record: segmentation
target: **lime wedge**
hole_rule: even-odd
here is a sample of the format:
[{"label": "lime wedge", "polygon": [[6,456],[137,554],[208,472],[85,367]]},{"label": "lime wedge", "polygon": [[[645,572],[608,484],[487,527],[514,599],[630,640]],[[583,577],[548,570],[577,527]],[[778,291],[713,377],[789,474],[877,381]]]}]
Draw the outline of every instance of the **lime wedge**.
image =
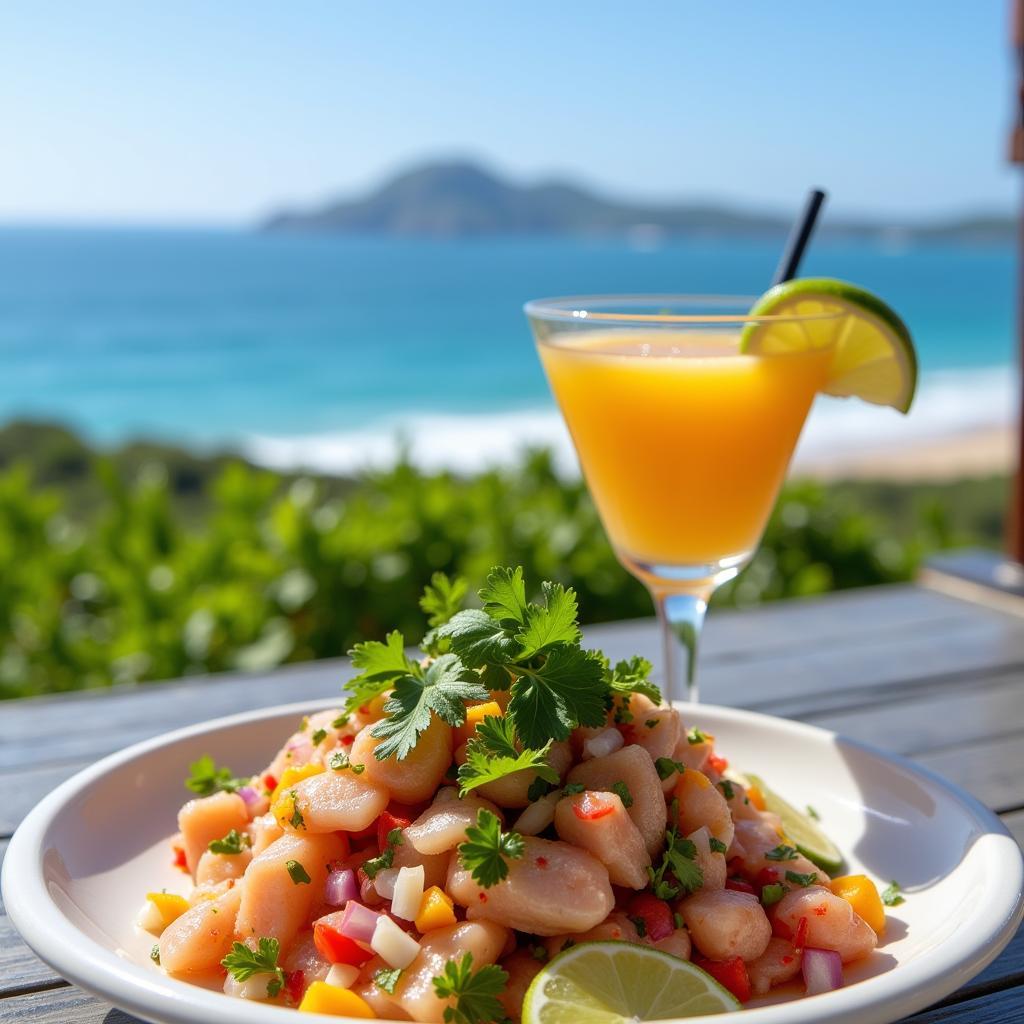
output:
[{"label": "lime wedge", "polygon": [[[874,404],[892,407],[904,413],[909,410],[915,392],[917,373],[917,358],[909,331],[898,315],[878,297],[859,287],[839,280],[824,278],[805,278],[785,282],[770,289],[752,307],[751,316],[789,316],[822,314],[822,319],[787,323],[764,323],[747,326],[741,337],[741,352],[769,354],[797,351],[834,345],[836,351],[825,393],[842,397],[855,396]],[[825,316],[831,313],[843,314],[838,318]]]},{"label": "lime wedge", "polygon": [[800,812],[767,786],[760,777],[751,773],[743,773],[760,790],[765,800],[766,808],[780,817],[785,835],[807,859],[831,875],[840,870],[844,862],[841,852],[812,819]]},{"label": "lime wedge", "polygon": [[637,1022],[710,1015],[742,1009],[741,1004],[709,975],[692,964],[653,948],[614,941],[580,943],[555,957],[536,975],[525,996],[522,1013],[522,1024],[633,1024]]}]

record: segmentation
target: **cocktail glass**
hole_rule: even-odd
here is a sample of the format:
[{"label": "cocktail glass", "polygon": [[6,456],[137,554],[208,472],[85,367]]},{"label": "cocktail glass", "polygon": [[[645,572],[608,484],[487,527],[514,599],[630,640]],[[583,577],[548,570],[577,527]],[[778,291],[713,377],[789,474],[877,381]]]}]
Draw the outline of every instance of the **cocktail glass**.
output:
[{"label": "cocktail glass", "polygon": [[[666,698],[697,700],[696,652],[708,601],[716,587],[736,576],[751,559],[759,543],[814,396],[825,383],[832,359],[831,331],[810,328],[810,322],[835,318],[833,313],[750,318],[752,299],[678,296],[597,296],[536,300],[525,307],[551,388],[569,428],[587,484],[619,561],[651,592],[662,628]],[[750,329],[774,332],[777,354],[741,354],[740,335]],[[794,331],[812,340],[785,351]]]}]

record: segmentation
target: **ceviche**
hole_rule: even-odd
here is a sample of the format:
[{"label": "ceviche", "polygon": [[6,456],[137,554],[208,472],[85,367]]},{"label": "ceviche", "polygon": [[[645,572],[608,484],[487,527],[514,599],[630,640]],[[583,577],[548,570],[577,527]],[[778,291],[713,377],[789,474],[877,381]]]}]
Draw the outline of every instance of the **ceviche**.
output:
[{"label": "ceviche", "polygon": [[817,832],[755,778],[733,772],[709,735],[664,704],[642,657],[613,664],[581,645],[575,594],[557,584],[544,583],[538,602],[529,601],[521,570],[497,568],[479,593],[481,607],[462,608],[466,585],[437,574],[421,602],[431,625],[416,659],[398,632],[352,650],[356,670],[340,707],[304,717],[263,772],[241,779],[206,755],[191,766],[186,786],[196,795],[181,808],[172,856],[189,879],[181,893],[149,892],[137,923],[156,937],[152,962],[174,978],[219,985],[231,996],[330,1015],[467,1024],[520,1020],[525,994],[536,976],[585,943],[616,940],[610,951],[646,947],[693,964],[741,1003],[790,982],[795,995],[827,991],[843,984],[843,965],[870,955],[886,925],[882,895],[866,876],[829,877],[841,864],[830,846],[800,840]]}]

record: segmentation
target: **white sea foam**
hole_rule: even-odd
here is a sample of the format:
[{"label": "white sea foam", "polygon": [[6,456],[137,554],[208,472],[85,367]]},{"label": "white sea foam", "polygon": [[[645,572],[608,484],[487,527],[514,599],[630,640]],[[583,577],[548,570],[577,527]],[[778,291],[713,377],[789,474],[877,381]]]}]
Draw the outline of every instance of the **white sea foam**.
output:
[{"label": "white sea foam", "polygon": [[[358,430],[288,437],[253,436],[246,441],[245,454],[255,462],[277,469],[300,469],[333,474],[349,474],[367,469],[381,469],[392,465],[403,447],[413,463],[427,470],[448,469],[464,473],[513,462],[529,447],[551,447],[562,472],[579,472],[570,439],[558,411],[552,408],[491,414],[418,414],[378,421]],[[1010,366],[973,370],[939,371],[923,375],[913,409],[908,417],[852,400],[819,399],[809,419],[796,455],[796,462],[821,463],[831,456],[842,458],[926,442],[977,430],[1008,425],[1016,414],[1018,398],[1015,371]]]}]

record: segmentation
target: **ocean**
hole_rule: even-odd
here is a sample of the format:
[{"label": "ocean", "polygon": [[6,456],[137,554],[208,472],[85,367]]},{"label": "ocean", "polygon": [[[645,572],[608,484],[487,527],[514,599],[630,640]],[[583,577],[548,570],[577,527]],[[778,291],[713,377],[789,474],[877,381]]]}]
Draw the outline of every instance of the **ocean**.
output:
[{"label": "ocean", "polygon": [[[400,442],[424,465],[470,469],[510,459],[526,444],[552,443],[570,463],[569,448],[537,360],[521,307],[528,298],[564,294],[615,292],[761,293],[779,257],[775,244],[708,239],[640,247],[621,241],[568,239],[404,240],[261,234],[240,231],[0,228],[0,420],[27,417],[64,421],[101,445],[141,436],[207,449],[232,445],[262,463],[344,472],[391,460]],[[899,443],[1008,422],[1015,411],[1015,254],[1011,248],[923,246],[814,242],[802,272],[847,278],[875,291],[899,310],[917,340],[922,372],[917,403],[908,418],[857,403],[820,398],[806,430],[801,452],[816,455]]]}]

